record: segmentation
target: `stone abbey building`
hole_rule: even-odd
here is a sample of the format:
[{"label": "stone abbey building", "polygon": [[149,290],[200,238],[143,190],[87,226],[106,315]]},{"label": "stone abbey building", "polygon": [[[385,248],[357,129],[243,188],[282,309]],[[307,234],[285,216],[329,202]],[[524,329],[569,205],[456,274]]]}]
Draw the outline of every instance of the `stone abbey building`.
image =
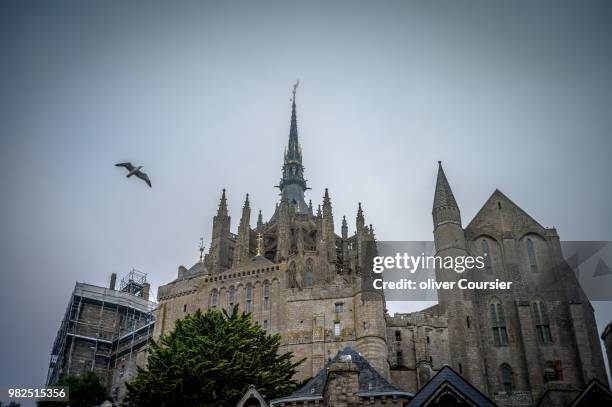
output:
[{"label": "stone abbey building", "polygon": [[[607,378],[592,307],[562,255],[557,230],[542,226],[497,189],[468,225],[463,227],[459,208],[440,164],[433,205],[434,239],[439,256],[486,255],[485,271],[472,275],[467,271],[461,278],[514,281],[511,290],[439,292],[439,304],[422,311],[391,316],[386,313],[384,296],[364,301],[361,281],[367,271],[361,267],[366,246],[375,240],[373,227],[367,223],[360,203],[350,233],[348,221],[343,217],[337,234],[331,199],[327,190],[316,210],[305,198],[307,187],[299,142],[294,91],[289,136],[280,183],[280,199],[272,216],[265,222],[260,211],[255,225],[251,225],[251,208],[247,194],[235,235],[232,231],[224,189],[214,221],[209,252],[190,268],[180,267],[176,279],[159,288],[154,337],[172,331],[175,321],[199,309],[228,308],[236,304],[253,315],[253,319],[271,333],[282,333],[284,349],[307,361],[299,367],[299,379],[314,378],[310,386],[287,400],[287,405],[324,403],[322,390],[315,387],[323,371],[342,351],[354,357],[347,370],[355,371],[357,365],[370,366],[384,379],[383,385],[408,399],[428,387],[432,405],[442,405],[444,394],[430,388],[433,377],[457,376],[498,405],[569,405],[594,378],[607,385]],[[376,391],[376,384],[359,382],[359,397],[374,402],[386,395]],[[436,273],[439,282],[459,277],[450,273]],[[359,405],[346,401],[329,405]],[[282,405],[286,401],[280,400],[271,404]]]}]

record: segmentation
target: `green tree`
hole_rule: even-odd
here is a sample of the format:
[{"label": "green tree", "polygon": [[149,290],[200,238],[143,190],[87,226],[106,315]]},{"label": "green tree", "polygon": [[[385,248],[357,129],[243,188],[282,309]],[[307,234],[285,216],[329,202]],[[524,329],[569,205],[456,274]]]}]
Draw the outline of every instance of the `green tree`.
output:
[{"label": "green tree", "polygon": [[269,335],[258,325],[252,323],[251,314],[239,313],[237,306],[230,313],[213,310],[203,313],[199,311],[176,322],[175,329],[155,342],[151,342],[147,369],[140,369],[135,379],[127,385],[126,401],[130,407],[203,407],[234,406],[251,384],[269,399],[286,396],[297,388],[297,383],[293,378],[296,368],[303,360],[293,364],[291,353],[279,353],[281,338],[279,334]]},{"label": "green tree", "polygon": [[89,407],[100,404],[107,399],[107,394],[104,386],[97,375],[93,371],[88,371],[80,376],[72,375],[68,375],[60,378],[54,386],[67,386],[69,391],[69,401],[59,402],[61,401],[41,401],[36,404],[40,407],[58,407],[62,406],[79,407]]}]

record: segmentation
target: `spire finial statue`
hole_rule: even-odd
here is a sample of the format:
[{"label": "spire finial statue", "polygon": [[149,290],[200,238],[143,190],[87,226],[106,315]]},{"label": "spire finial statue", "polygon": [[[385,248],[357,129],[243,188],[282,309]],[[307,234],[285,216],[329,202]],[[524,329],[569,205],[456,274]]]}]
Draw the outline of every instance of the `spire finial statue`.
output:
[{"label": "spire finial statue", "polygon": [[202,262],[203,262],[203,258],[204,246],[205,248],[204,244],[203,237],[200,237],[199,246],[200,256],[199,261]]},{"label": "spire finial statue", "polygon": [[293,86],[292,95],[292,102],[295,103],[295,98],[297,89],[299,85],[299,78]]}]

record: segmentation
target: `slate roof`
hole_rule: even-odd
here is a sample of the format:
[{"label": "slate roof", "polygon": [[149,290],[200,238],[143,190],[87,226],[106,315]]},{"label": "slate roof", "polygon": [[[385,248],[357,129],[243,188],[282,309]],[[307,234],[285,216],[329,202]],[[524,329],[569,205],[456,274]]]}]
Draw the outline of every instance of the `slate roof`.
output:
[{"label": "slate roof", "polygon": [[[605,405],[602,403],[612,403],[612,392],[602,383],[597,379],[592,379],[587,385],[574,400],[571,405],[571,407],[580,406],[584,406],[593,405],[596,403],[600,405]],[[611,404],[604,404],[609,405]]]},{"label": "slate roof", "polygon": [[483,214],[485,212],[486,208],[492,206],[491,203],[492,201],[499,202],[500,200],[505,202],[504,208],[505,207],[513,208],[517,213],[523,217],[530,223],[538,227],[539,228],[544,229],[544,227],[530,215],[513,201],[498,189],[495,190],[476,214],[470,222],[466,228],[467,229],[471,228],[476,222]]},{"label": "slate roof", "polygon": [[449,366],[445,366],[419,390],[414,397],[405,407],[419,407],[425,405],[437,391],[442,386],[449,385],[468,400],[476,405],[480,407],[496,407],[495,403],[464,379],[451,368]]},{"label": "slate roof", "polygon": [[352,364],[355,364],[359,372],[358,379],[358,395],[363,397],[378,396],[384,395],[389,396],[396,395],[400,396],[413,397],[412,393],[407,392],[400,390],[392,385],[371,366],[368,361],[348,344],[345,348],[338,352],[334,358],[326,363],[325,367],[318,372],[309,382],[300,389],[288,397],[270,401],[271,406],[276,404],[303,401],[311,401],[323,399],[323,392],[326,386],[328,375],[328,367],[332,364],[350,356]]},{"label": "slate roof", "polygon": [[433,208],[442,207],[453,207],[457,208],[458,206],[442,167],[441,162],[439,162],[439,165],[437,178],[434,199]]}]

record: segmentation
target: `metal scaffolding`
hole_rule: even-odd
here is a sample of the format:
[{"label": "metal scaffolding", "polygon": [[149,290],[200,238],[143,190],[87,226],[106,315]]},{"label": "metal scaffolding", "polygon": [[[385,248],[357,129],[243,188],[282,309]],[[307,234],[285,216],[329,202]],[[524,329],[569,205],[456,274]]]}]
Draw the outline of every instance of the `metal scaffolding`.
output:
[{"label": "metal scaffolding", "polygon": [[82,283],[76,283],[65,313],[53,345],[47,379],[47,385],[55,383],[63,376],[69,374],[79,374],[89,371],[94,371],[108,388],[112,379],[112,373],[118,356],[127,356],[131,358],[131,353],[145,345],[152,334],[154,323],[153,309],[157,305],[142,296],[149,291],[145,273],[133,270],[121,280],[120,291]]}]

